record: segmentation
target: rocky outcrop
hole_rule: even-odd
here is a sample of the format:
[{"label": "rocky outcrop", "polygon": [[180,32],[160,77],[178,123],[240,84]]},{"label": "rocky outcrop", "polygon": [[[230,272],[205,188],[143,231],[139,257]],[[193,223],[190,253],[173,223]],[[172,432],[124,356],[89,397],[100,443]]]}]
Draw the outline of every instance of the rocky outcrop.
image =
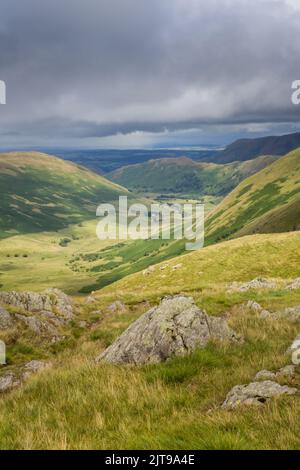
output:
[{"label": "rocky outcrop", "polygon": [[294,281],[287,285],[287,289],[290,290],[295,290],[300,289],[300,277],[299,277],[294,280]]},{"label": "rocky outcrop", "polygon": [[296,369],[295,365],[289,365],[280,369],[276,372],[274,372],[267,370],[262,370],[257,373],[254,378],[255,381],[262,380],[274,380],[282,378],[293,378],[295,375]]},{"label": "rocky outcrop", "polygon": [[27,316],[23,315],[15,314],[15,318],[24,323],[28,328],[39,336],[57,336],[58,332],[56,328],[51,323],[47,321],[43,321],[35,316]]},{"label": "rocky outcrop", "polygon": [[4,309],[0,307],[0,330],[4,330],[13,327],[14,323],[13,319],[10,313],[8,312]]},{"label": "rocky outcrop", "polygon": [[57,314],[68,320],[73,317],[73,307],[71,299],[61,291],[57,289],[48,289],[41,293],[27,292],[18,292],[14,291],[8,292],[0,292],[0,304],[5,305],[10,305],[21,308],[25,311],[30,312],[49,311]]},{"label": "rocky outcrop", "polygon": [[118,300],[117,300],[107,307],[107,310],[114,313],[119,312],[124,312],[126,311],[126,307],[124,303]]},{"label": "rocky outcrop", "polygon": [[230,291],[245,292],[249,290],[268,289],[276,289],[277,285],[274,281],[268,279],[262,278],[257,278],[248,282],[242,283],[238,282],[234,282],[228,286]]},{"label": "rocky outcrop", "polygon": [[14,371],[8,371],[4,373],[4,374],[0,376],[0,393],[8,392],[17,387],[21,386],[31,375],[36,373],[46,368],[50,367],[49,363],[42,361],[33,360],[19,367]]},{"label": "rocky outcrop", "polygon": [[196,349],[205,347],[210,340],[214,339],[230,341],[236,341],[240,338],[229,328],[226,319],[209,316],[195,305],[194,300],[190,297],[176,296],[164,298],[158,307],[152,308],[131,325],[113,344],[98,357],[97,361],[104,361],[119,364],[146,364],[163,362],[172,357],[187,355]]},{"label": "rocky outcrop", "polygon": [[282,386],[275,382],[270,380],[266,380],[261,382],[253,382],[248,385],[238,385],[234,387],[228,394],[223,404],[222,403],[222,408],[231,410],[241,405],[262,405],[271,398],[277,397],[283,395],[294,395],[299,391],[295,388],[293,388],[286,386]]}]

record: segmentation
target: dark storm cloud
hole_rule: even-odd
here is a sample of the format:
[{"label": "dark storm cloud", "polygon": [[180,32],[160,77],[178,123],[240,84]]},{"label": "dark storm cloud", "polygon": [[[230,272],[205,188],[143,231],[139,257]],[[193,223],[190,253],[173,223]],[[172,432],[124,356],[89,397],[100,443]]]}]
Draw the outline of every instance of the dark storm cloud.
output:
[{"label": "dark storm cloud", "polygon": [[42,142],[85,139],[138,132],[156,133],[181,131],[185,129],[214,127],[254,123],[263,123],[298,122],[300,110],[291,104],[291,82],[299,77],[300,36],[300,9],[294,0],[128,0],[0,0],[0,78],[7,83],[7,106],[0,106],[0,132],[2,142],[18,140]]}]

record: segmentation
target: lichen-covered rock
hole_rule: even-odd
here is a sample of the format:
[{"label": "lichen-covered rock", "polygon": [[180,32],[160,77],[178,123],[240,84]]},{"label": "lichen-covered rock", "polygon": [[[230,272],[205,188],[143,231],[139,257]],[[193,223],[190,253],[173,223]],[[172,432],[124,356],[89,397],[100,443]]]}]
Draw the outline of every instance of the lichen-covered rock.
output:
[{"label": "lichen-covered rock", "polygon": [[43,361],[33,360],[21,366],[20,366],[14,371],[9,371],[0,376],[0,393],[7,392],[15,388],[20,386],[32,375],[50,366],[50,364]]},{"label": "lichen-covered rock", "polygon": [[295,376],[296,370],[296,366],[294,365],[288,365],[274,372],[267,370],[262,370],[257,373],[254,378],[255,381],[262,380],[274,380],[282,378],[292,378]]},{"label": "lichen-covered rock", "polygon": [[0,307],[0,330],[4,330],[13,327],[14,323],[13,319],[10,313],[8,312],[4,309]]},{"label": "lichen-covered rock", "polygon": [[286,386],[282,386],[273,381],[267,380],[266,381],[249,383],[249,385],[238,385],[234,387],[228,394],[222,406],[223,409],[227,409],[231,410],[241,405],[262,405],[271,398],[276,397],[283,395],[294,395],[299,391],[295,388],[293,388]]},{"label": "lichen-covered rock", "polygon": [[281,378],[292,378],[295,376],[296,370],[296,366],[294,365],[288,365],[280,369],[279,370],[276,374],[276,377]]},{"label": "lichen-covered rock", "polygon": [[283,318],[292,322],[295,322],[300,321],[300,306],[295,306],[297,307],[291,307],[287,308],[282,312],[279,315]]},{"label": "lichen-covered rock", "polygon": [[1,376],[0,377],[0,393],[3,393],[8,391],[21,385],[21,381],[20,380],[15,374],[11,372],[8,372]]},{"label": "lichen-covered rock", "polygon": [[273,380],[276,378],[276,374],[274,372],[267,370],[261,370],[255,375],[254,379],[255,381],[262,380]]},{"label": "lichen-covered rock", "polygon": [[164,298],[158,307],[152,308],[137,320],[106,350],[96,360],[119,364],[143,364],[158,363],[175,356],[183,356],[189,354],[197,348],[205,347],[211,339],[235,341],[240,338],[229,328],[225,319],[209,316],[197,307],[191,297],[177,296]]},{"label": "lichen-covered rock", "polygon": [[29,312],[49,311],[52,312],[57,313],[65,318],[70,319],[73,317],[73,308],[71,299],[61,291],[57,289],[48,289],[41,293],[29,292],[18,292],[14,291],[8,292],[0,292],[0,304],[7,305],[11,305],[22,309]]},{"label": "lichen-covered rock", "polygon": [[126,311],[126,307],[124,303],[118,300],[117,300],[107,307],[108,310],[114,313],[119,312],[124,312]]},{"label": "lichen-covered rock", "polygon": [[57,336],[58,332],[56,328],[50,323],[46,321],[41,320],[35,316],[28,316],[17,314],[15,314],[15,318],[24,323],[28,328],[39,336]]},{"label": "lichen-covered rock", "polygon": [[287,289],[290,290],[295,290],[300,289],[300,277],[299,277],[294,280],[294,281],[287,285]]},{"label": "lichen-covered rock", "polygon": [[232,291],[244,292],[253,289],[253,290],[264,289],[275,289],[277,286],[275,282],[271,280],[263,278],[257,278],[247,282],[243,283],[235,282],[231,284],[230,283],[229,289]]}]

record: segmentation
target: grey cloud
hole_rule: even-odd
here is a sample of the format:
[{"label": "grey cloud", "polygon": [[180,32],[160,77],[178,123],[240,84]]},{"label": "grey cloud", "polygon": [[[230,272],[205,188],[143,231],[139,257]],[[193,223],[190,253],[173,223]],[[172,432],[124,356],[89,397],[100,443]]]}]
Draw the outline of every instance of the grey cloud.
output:
[{"label": "grey cloud", "polygon": [[23,138],[34,140],[61,139],[78,140],[139,131],[159,133],[166,129],[173,131],[194,128],[210,129],[209,134],[213,133],[214,126],[254,123],[293,123],[298,121],[300,109],[291,104],[291,82],[299,77],[298,64],[300,52],[300,9],[295,9],[285,0],[153,0],[42,0],[2,0],[0,8],[0,79],[7,81],[8,105],[0,107],[0,134],[10,136],[12,143]]}]

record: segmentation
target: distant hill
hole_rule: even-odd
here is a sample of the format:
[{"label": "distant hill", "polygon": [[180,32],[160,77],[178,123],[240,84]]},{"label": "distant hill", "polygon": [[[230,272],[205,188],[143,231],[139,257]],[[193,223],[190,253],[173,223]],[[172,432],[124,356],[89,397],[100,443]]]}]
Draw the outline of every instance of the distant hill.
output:
[{"label": "distant hill", "polygon": [[12,234],[56,230],[63,228],[72,223],[76,223],[95,215],[97,204],[117,199],[119,194],[127,194],[127,190],[84,168],[49,155],[35,152],[12,153],[0,154],[0,195],[1,199],[0,212],[0,239]]},{"label": "distant hill", "polygon": [[225,165],[220,165],[212,163],[197,162],[187,157],[158,159],[135,165],[126,166],[108,174],[108,178],[115,182],[132,190],[144,192],[188,194],[196,193],[199,195],[213,195],[218,196],[227,194],[245,178],[250,175],[260,170],[276,160],[277,157],[269,156],[262,156],[252,161],[233,163]]},{"label": "distant hill", "polygon": [[277,155],[282,156],[295,149],[300,147],[300,133],[291,134],[280,136],[271,136],[253,139],[240,139],[227,146],[225,150],[221,151],[214,155],[211,161],[218,163],[228,163],[236,161],[244,161],[253,159],[261,155]]},{"label": "distant hill", "polygon": [[209,216],[206,225],[206,239],[209,244],[228,238],[234,238],[244,235],[259,233],[283,232],[300,230],[300,149],[297,149],[273,163],[266,168],[244,180],[231,192]]}]

